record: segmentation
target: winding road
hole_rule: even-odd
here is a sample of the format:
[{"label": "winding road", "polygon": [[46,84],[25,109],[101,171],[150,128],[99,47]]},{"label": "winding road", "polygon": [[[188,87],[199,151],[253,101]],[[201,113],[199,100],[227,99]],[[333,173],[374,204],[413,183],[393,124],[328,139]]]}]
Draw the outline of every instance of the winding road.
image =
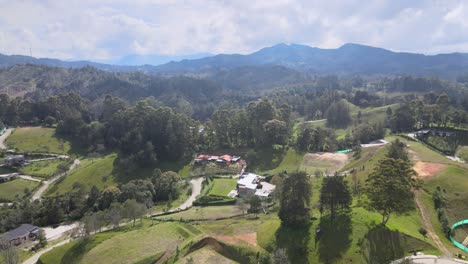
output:
[{"label": "winding road", "polygon": [[77,159],[75,159],[70,167],[68,171],[61,173],[51,179],[47,181],[44,181],[44,184],[38,188],[38,189],[34,194],[31,199],[31,201],[34,201],[40,199],[43,194],[48,188],[49,186],[58,180],[66,175],[67,175],[67,173],[74,169],[78,166],[80,165],[80,161]]},{"label": "winding road", "polygon": [[12,128],[8,128],[0,137],[0,149],[7,149],[7,147],[4,142],[9,135],[10,135],[13,130]]},{"label": "winding road", "polygon": [[[183,204],[176,208],[169,211],[170,212],[175,212],[187,209],[192,206],[197,196],[201,193],[202,187],[203,177],[191,179],[190,183],[192,184],[192,192],[190,196]],[[38,252],[28,259],[22,263],[25,264],[36,264],[39,259],[43,254],[48,252],[55,248],[66,244],[72,241],[71,239],[67,239],[56,244],[50,247],[48,247]],[[58,238],[66,232],[70,231],[70,228],[66,228],[65,232],[59,232],[52,238]],[[160,212],[148,216],[152,217],[164,214],[167,214],[167,212]],[[111,227],[104,227],[101,231],[106,231],[111,229]],[[74,224],[68,225],[74,227],[78,226],[75,222]],[[127,224],[132,222],[128,222],[126,223],[122,223],[121,226]],[[43,228],[47,230],[51,228]],[[62,226],[56,227],[61,228]]]}]

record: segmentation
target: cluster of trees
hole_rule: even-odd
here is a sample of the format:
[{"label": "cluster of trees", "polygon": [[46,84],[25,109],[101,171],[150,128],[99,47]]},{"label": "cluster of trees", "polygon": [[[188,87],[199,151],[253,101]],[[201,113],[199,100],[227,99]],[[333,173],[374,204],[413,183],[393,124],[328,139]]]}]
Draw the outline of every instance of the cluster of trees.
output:
[{"label": "cluster of trees", "polygon": [[458,127],[467,122],[468,118],[466,111],[457,104],[457,100],[451,100],[447,94],[443,93],[438,96],[432,93],[428,93],[422,98],[416,98],[408,102],[401,104],[397,110],[393,113],[392,122],[392,130],[396,132],[411,131],[415,129],[425,128],[433,126],[446,127],[450,125]]},{"label": "cluster of trees", "polygon": [[[109,211],[118,204],[124,205],[127,201],[132,200],[142,205],[146,208],[150,208],[155,203],[159,203],[166,200],[169,203],[180,195],[180,190],[187,187],[188,183],[181,183],[181,177],[173,172],[168,171],[163,173],[157,168],[150,179],[146,180],[132,180],[125,184],[114,187],[109,187],[101,191],[94,187],[89,191],[78,184],[75,184],[74,191],[52,198],[46,198],[41,201],[37,200],[31,203],[28,199],[14,204],[12,208],[4,208],[0,213],[0,233],[15,228],[20,224],[25,223],[31,223],[40,226],[48,226],[71,220],[78,220],[87,214],[102,211]],[[105,216],[106,213],[99,213]]]},{"label": "cluster of trees", "polygon": [[209,148],[253,147],[261,148],[270,147],[275,144],[280,145],[285,145],[289,136],[290,118],[291,111],[289,106],[284,104],[278,107],[273,101],[263,97],[262,99],[249,103],[245,109],[240,109],[226,106],[215,111],[210,121],[206,124],[203,135],[204,135],[203,144]]},{"label": "cluster of trees", "polygon": [[437,186],[436,190],[433,192],[432,197],[434,204],[434,208],[436,209],[438,218],[441,225],[443,231],[447,236],[447,238],[450,234],[451,227],[450,227],[445,207],[446,205],[444,195],[444,190],[441,189],[440,186]]}]

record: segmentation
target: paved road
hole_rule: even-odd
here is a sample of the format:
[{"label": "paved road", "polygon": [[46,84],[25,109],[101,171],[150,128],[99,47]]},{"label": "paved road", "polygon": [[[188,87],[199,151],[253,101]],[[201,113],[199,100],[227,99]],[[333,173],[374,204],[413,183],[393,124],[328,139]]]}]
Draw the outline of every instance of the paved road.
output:
[{"label": "paved road", "polygon": [[31,199],[31,201],[33,201],[41,198],[42,194],[46,191],[49,186],[58,180],[62,177],[63,177],[69,172],[79,166],[80,162],[78,159],[75,159],[67,172],[62,173],[56,176],[48,181],[44,181],[44,183],[34,194]]},{"label": "paved road", "polygon": [[2,136],[0,136],[0,149],[7,149],[7,147],[4,142],[9,135],[10,135],[13,130],[14,129],[10,128],[6,130]]},{"label": "paved road", "polygon": [[197,196],[201,193],[203,178],[204,177],[200,177],[200,178],[193,179],[189,182],[192,184],[192,192],[190,197],[181,205],[177,208],[169,211],[171,211],[184,210],[192,206],[194,201],[195,201]]},{"label": "paved road", "polygon": [[25,264],[36,264],[40,257],[42,255],[45,253],[50,251],[55,248],[66,244],[70,242],[71,240],[72,239],[68,239],[55,244],[54,246],[48,247],[38,252],[31,257],[22,263]]},{"label": "paved road", "polygon": [[[192,194],[182,205],[175,209],[170,210],[170,212],[173,212],[191,207],[197,196],[201,193],[202,187],[203,178],[201,177],[199,178],[193,179],[189,182],[192,184]],[[42,229],[45,229],[47,239],[52,238],[51,240],[61,237],[65,233],[74,228],[78,226],[78,223],[72,223],[74,224],[60,226],[54,229],[47,227]],[[30,258],[23,262],[23,264],[35,264],[39,259],[41,255],[53,249],[54,248],[71,242],[71,239],[67,239],[51,247],[38,252]],[[114,227],[109,226],[101,229],[101,232],[109,230]],[[122,226],[131,223],[131,222],[121,223],[120,226]],[[154,216],[158,215],[163,214],[163,212],[158,213],[150,215]]]},{"label": "paved road", "polygon": [[13,203],[0,203],[0,206],[9,206],[13,205]]}]

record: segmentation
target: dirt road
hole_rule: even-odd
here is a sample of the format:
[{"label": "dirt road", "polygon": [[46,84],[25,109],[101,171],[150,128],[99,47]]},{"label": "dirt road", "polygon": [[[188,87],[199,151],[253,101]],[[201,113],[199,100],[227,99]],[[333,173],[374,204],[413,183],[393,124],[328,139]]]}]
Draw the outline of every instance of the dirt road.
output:
[{"label": "dirt road", "polygon": [[73,163],[70,167],[68,171],[60,174],[51,179],[47,181],[44,181],[44,183],[34,194],[31,199],[31,201],[33,201],[41,198],[42,194],[47,190],[49,186],[58,180],[62,177],[63,177],[69,172],[79,166],[80,162],[78,159],[75,159]]},{"label": "dirt road", "polygon": [[14,129],[10,128],[8,130],[7,128],[3,135],[0,136],[0,149],[7,149],[7,147],[4,142],[9,135],[10,135],[13,130]]},{"label": "dirt road", "polygon": [[434,228],[431,223],[430,218],[426,209],[422,203],[419,196],[419,191],[415,191],[415,198],[416,204],[420,212],[424,227],[427,231],[428,236],[433,240],[439,250],[446,256],[451,256],[450,252],[441,241],[437,234],[435,233]]},{"label": "dirt road", "polygon": [[27,175],[20,175],[19,178],[26,180],[38,182],[42,182],[42,180],[35,178],[32,177]]}]

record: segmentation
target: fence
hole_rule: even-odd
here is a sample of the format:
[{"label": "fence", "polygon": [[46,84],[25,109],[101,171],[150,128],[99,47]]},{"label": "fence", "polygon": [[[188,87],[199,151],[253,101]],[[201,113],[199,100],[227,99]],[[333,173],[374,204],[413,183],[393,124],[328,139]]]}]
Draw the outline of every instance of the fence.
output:
[{"label": "fence", "polygon": [[463,220],[452,225],[450,235],[450,239],[453,244],[460,249],[466,252],[468,252],[468,247],[465,246],[457,241],[452,237],[452,233],[456,227],[463,225],[468,225],[468,219],[465,220]]}]

